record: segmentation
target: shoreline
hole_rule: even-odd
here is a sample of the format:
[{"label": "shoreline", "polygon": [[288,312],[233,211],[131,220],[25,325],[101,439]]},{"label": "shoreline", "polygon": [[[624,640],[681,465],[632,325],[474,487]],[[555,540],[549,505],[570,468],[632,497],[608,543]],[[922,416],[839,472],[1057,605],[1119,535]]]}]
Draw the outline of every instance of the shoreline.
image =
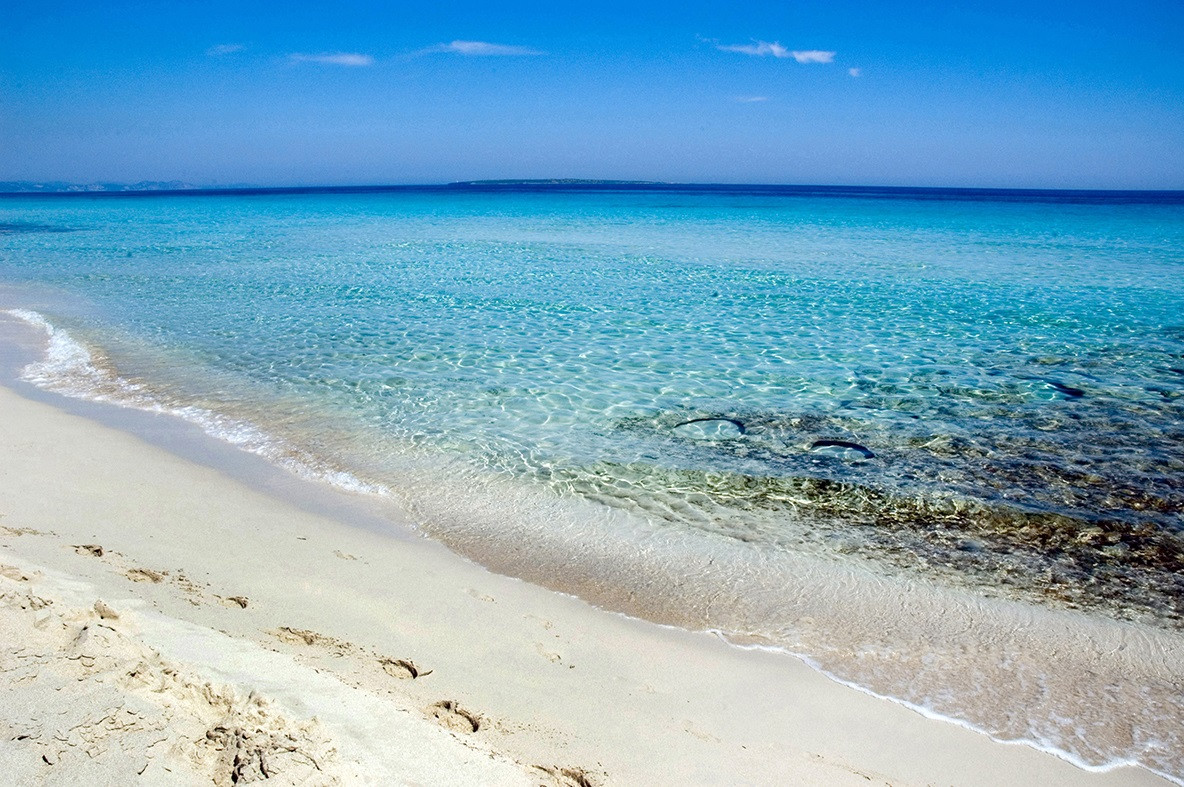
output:
[{"label": "shoreline", "polygon": [[[1089,772],[1028,745],[1000,743],[949,721],[940,721],[835,681],[785,653],[742,649],[710,635],[668,628],[600,610],[578,599],[488,571],[425,539],[399,538],[352,525],[289,501],[130,435],[0,388],[4,429],[0,549],[25,563],[90,583],[104,598],[137,600],[169,618],[223,631],[234,640],[284,652],[368,694],[383,694],[415,713],[447,696],[492,722],[471,735],[519,763],[586,772],[593,783],[740,781],[759,782],[784,778],[788,761],[805,782],[860,781],[989,783],[1022,772],[1043,783],[1166,783],[1145,769],[1129,767]],[[392,680],[375,653],[413,661],[424,677]],[[101,543],[108,560],[74,553],[73,544]],[[161,574],[160,581],[133,582],[126,575],[138,568]],[[223,601],[237,596],[251,599],[246,609]],[[657,746],[669,756],[658,763],[648,754]],[[276,636],[286,628],[306,635]]]}]

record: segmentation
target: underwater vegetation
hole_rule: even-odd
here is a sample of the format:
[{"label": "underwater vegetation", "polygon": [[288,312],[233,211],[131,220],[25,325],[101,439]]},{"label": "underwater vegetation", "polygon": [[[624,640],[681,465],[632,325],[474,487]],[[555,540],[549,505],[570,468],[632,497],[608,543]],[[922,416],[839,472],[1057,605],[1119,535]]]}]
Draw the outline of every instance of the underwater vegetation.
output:
[{"label": "underwater vegetation", "polygon": [[1184,624],[1184,426],[1167,424],[1154,451],[1130,451],[1131,435],[1147,436],[1146,420],[1134,431],[1112,414],[1103,426],[1082,415],[1059,413],[1060,427],[1049,431],[1047,414],[1010,414],[1008,429],[971,434],[932,433],[919,424],[904,426],[850,414],[668,413],[622,419],[615,428],[648,437],[650,450],[637,461],[596,463],[547,473],[550,485],[611,505],[633,510],[658,523],[687,525],[722,537],[791,549],[813,549],[864,558],[985,590],[1076,607],[1102,608],[1120,617],[1145,619],[1171,628]]}]

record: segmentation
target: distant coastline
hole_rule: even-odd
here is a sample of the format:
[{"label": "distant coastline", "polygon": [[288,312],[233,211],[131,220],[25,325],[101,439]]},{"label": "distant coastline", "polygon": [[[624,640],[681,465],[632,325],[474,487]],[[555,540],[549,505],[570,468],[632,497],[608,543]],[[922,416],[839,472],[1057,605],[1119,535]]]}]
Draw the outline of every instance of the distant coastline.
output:
[{"label": "distant coastline", "polygon": [[187,191],[203,188],[183,181],[141,181],[133,183],[100,182],[79,183],[56,181],[0,181],[0,193],[93,193],[128,192]]},{"label": "distant coastline", "polygon": [[552,179],[503,179],[462,181],[434,184],[329,185],[311,186],[254,186],[250,185],[202,186],[179,181],[144,181],[133,183],[94,183],[86,184],[59,182],[0,181],[0,197],[100,197],[282,195],[316,194],[417,193],[470,191],[476,193],[488,192],[541,193],[620,192],[725,195],[771,197],[889,198],[946,201],[1019,201],[1023,202],[1184,204],[1184,190],[1038,189],[1024,188],[943,187],[858,185],[687,183],[628,180],[556,178]]}]

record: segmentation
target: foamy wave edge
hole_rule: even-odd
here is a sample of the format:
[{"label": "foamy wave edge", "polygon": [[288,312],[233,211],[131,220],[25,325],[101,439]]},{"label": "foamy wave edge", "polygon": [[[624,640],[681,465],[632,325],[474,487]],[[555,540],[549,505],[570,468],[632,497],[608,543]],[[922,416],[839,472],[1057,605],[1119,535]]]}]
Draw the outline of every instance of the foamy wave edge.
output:
[{"label": "foamy wave edge", "polygon": [[145,386],[121,377],[97,364],[91,351],[67,332],[53,324],[38,312],[24,309],[11,309],[3,312],[44,332],[48,339],[43,359],[27,364],[21,371],[19,378],[40,388],[65,396],[174,416],[197,426],[210,436],[262,457],[302,479],[322,482],[347,492],[389,497],[392,491],[385,486],[365,481],[350,473],[331,466],[312,454],[245,421],[228,417],[209,409],[192,405],[174,405],[163,401]]},{"label": "foamy wave edge", "polygon": [[1134,767],[1147,771],[1172,783],[1184,787],[1184,778],[1159,770],[1133,758],[1115,759],[1099,764],[1090,763],[1073,753],[1057,746],[1054,742],[1032,738],[1000,738],[986,729],[961,718],[941,713],[929,707],[890,695],[880,693],[858,683],[841,677],[823,667],[810,655],[774,645],[737,643],[726,632],[715,629],[707,629],[704,633],[711,634],[730,646],[743,650],[768,652],[796,658],[815,671],[835,682],[870,696],[902,706],[926,718],[951,724],[985,736],[998,744],[1025,746],[1059,758],[1087,772],[1104,773],[1125,767]]}]

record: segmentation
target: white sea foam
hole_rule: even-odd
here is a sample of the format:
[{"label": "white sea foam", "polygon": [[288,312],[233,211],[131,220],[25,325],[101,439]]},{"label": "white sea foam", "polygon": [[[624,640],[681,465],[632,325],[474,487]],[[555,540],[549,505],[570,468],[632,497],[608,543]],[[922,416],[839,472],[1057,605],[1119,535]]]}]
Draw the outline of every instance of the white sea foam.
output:
[{"label": "white sea foam", "polygon": [[333,466],[310,453],[243,420],[230,417],[200,406],[167,402],[146,386],[120,376],[97,361],[94,353],[60,327],[54,325],[38,312],[13,308],[5,313],[45,332],[47,341],[44,357],[25,366],[21,372],[21,379],[44,389],[69,397],[107,403],[178,417],[201,428],[206,434],[264,458],[303,479],[324,482],[345,491],[373,495],[391,495],[391,490],[385,486],[367,481]]},{"label": "white sea foam", "polygon": [[1115,758],[1099,763],[1092,763],[1058,745],[1055,741],[1042,737],[1002,738],[985,728],[961,718],[941,713],[928,706],[883,693],[877,692],[859,683],[845,679],[823,667],[811,656],[773,645],[738,643],[729,638],[728,633],[713,629],[704,632],[715,636],[729,645],[743,650],[764,651],[794,657],[831,680],[865,694],[903,706],[927,718],[951,724],[985,736],[1000,744],[1026,746],[1062,759],[1087,772],[1104,773],[1126,767],[1137,767],[1155,774],[1175,784],[1184,786],[1184,779],[1151,767],[1132,758]]}]

